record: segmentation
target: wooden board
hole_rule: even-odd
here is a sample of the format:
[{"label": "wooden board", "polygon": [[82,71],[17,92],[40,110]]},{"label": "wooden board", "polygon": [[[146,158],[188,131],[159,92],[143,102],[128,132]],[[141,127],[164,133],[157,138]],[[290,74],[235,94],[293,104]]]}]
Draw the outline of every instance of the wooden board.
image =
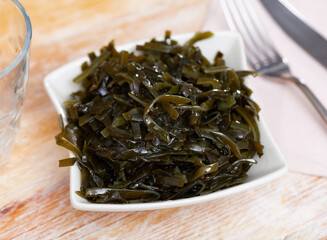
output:
[{"label": "wooden board", "polygon": [[58,168],[58,160],[67,156],[66,150],[55,145],[54,137],[59,131],[56,112],[44,90],[43,83],[44,76],[61,65],[80,57],[108,43],[111,39],[115,39],[117,44],[121,44],[146,38],[163,35],[166,29],[170,29],[174,34],[199,30],[205,18],[205,14],[209,6],[209,1],[185,0],[174,1],[170,0],[137,0],[106,1],[70,0],[47,1],[37,0],[21,0],[31,17],[33,28],[33,37],[31,53],[30,74],[21,128],[12,156],[6,164],[0,168],[0,239],[289,239],[327,239],[327,179],[291,173],[266,185],[238,195],[194,206],[163,210],[128,213],[106,213],[77,211],[71,207],[69,199],[69,168]]}]

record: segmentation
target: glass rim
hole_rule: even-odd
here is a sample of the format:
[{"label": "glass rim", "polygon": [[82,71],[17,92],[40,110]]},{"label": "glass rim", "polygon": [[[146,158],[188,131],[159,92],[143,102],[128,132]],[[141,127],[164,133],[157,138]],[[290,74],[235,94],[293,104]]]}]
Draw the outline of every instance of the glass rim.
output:
[{"label": "glass rim", "polygon": [[16,67],[22,60],[26,55],[29,49],[31,43],[32,33],[32,28],[30,18],[25,9],[22,5],[18,0],[11,0],[19,9],[23,16],[24,16],[26,27],[26,35],[23,47],[20,51],[16,58],[2,71],[0,71],[0,79],[9,73],[14,69],[16,68]]}]

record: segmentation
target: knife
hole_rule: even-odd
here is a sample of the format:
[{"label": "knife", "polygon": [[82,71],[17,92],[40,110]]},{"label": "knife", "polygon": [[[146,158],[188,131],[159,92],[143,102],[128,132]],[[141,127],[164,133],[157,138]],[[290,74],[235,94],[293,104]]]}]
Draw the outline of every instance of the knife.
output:
[{"label": "knife", "polygon": [[325,67],[327,68],[327,40],[312,28],[300,15],[294,7],[287,2],[283,0],[261,0],[262,3],[267,10],[274,19],[291,38],[295,41],[305,50],[313,57]]}]

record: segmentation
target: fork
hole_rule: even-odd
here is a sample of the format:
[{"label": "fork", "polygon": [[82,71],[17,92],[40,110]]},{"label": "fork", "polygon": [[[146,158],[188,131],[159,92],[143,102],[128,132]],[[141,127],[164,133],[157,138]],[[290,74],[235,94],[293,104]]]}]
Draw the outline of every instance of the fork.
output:
[{"label": "fork", "polygon": [[293,75],[287,62],[287,60],[280,55],[274,46],[258,16],[250,0],[220,0],[221,6],[227,22],[229,26],[232,30],[240,32],[245,42],[247,54],[247,60],[249,64],[253,69],[261,74],[261,75],[270,77],[283,79],[292,81],[302,90],[317,110],[325,122],[327,124],[327,110],[305,83]]}]

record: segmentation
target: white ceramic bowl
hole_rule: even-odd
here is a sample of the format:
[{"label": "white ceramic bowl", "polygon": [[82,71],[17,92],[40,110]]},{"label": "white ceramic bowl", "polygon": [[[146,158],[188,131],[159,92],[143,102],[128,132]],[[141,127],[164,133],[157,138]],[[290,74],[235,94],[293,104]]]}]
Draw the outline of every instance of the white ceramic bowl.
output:
[{"label": "white ceramic bowl", "polygon": [[[287,166],[285,160],[273,139],[262,118],[258,123],[261,136],[261,141],[264,146],[264,154],[261,158],[257,158],[258,164],[253,165],[248,174],[249,176],[244,183],[206,195],[176,200],[165,201],[146,203],[124,204],[106,204],[90,203],[76,194],[75,191],[80,190],[81,176],[80,171],[76,164],[70,168],[70,197],[72,206],[76,209],[90,211],[135,211],[161,209],[184,206],[200,203],[202,203],[224,197],[244,191],[266,183],[274,179],[279,177],[287,171]],[[242,40],[239,34],[234,32],[214,32],[215,36],[209,39],[203,40],[196,44],[207,58],[212,62],[215,55],[218,50],[224,53],[226,64],[237,70],[247,69],[244,48]],[[54,71],[45,77],[44,82],[46,90],[58,112],[65,118],[66,114],[64,110],[64,101],[69,99],[71,93],[77,90],[80,87],[71,80],[81,72],[80,65],[89,58],[85,57],[65,65]],[[139,44],[145,41],[141,41],[123,45],[116,48],[119,50],[126,50],[130,51],[135,49],[136,44]],[[177,35],[172,37],[180,43],[184,42],[194,35],[194,33],[189,34]]]}]

